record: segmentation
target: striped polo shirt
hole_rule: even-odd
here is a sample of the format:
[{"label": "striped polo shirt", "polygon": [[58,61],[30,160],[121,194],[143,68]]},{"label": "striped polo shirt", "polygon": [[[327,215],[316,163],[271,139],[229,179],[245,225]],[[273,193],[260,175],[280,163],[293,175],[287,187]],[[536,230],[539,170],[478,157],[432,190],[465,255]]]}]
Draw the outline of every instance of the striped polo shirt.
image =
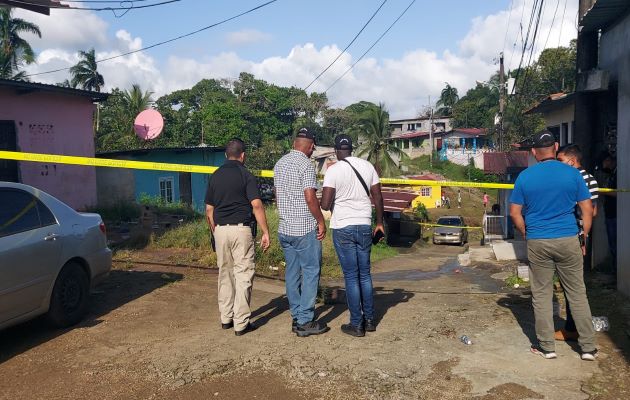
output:
[{"label": "striped polo shirt", "polygon": [[[580,174],[584,180],[591,195],[591,200],[594,208],[597,204],[597,202],[599,195],[599,190],[598,183],[595,178],[584,169],[579,169]],[[578,205],[575,206],[575,212],[576,218],[580,232],[582,232],[583,222],[581,216],[581,211]]]}]

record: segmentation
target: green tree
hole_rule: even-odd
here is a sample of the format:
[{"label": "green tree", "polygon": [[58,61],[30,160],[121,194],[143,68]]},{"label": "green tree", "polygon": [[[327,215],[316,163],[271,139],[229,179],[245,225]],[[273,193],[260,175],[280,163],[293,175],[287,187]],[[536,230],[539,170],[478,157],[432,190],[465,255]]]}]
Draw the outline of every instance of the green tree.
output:
[{"label": "green tree", "polygon": [[9,79],[26,80],[26,75],[18,70],[25,64],[30,64],[35,62],[35,54],[30,44],[24,39],[20,35],[24,33],[30,33],[41,37],[41,33],[37,25],[22,19],[12,17],[12,8],[0,8],[0,78]]},{"label": "green tree", "polygon": [[77,64],[70,68],[70,72],[72,76],[71,84],[75,87],[80,87],[85,90],[91,90],[99,92],[104,85],[104,78],[98,71],[98,65],[96,61],[95,52],[94,48],[86,52],[84,51],[79,51],[79,55],[81,59]]},{"label": "green tree", "polygon": [[123,92],[123,100],[128,111],[128,115],[132,118],[135,118],[135,116],[144,110],[148,109],[153,101],[151,97],[154,92],[146,91],[142,91],[141,87],[137,84],[133,84],[131,90],[127,90]]},{"label": "green tree", "polygon": [[356,129],[358,134],[363,140],[357,152],[358,156],[367,158],[375,167],[380,176],[386,176],[388,177],[400,175],[400,171],[397,163],[394,159],[396,156],[400,161],[409,157],[400,149],[396,147],[390,139],[389,115],[385,108],[384,104],[380,103],[376,108],[369,108],[363,115]]},{"label": "green tree", "polygon": [[459,99],[458,90],[450,85],[447,81],[444,89],[442,89],[440,97],[436,105],[438,108],[437,113],[443,116],[447,116],[452,114],[453,107]]}]

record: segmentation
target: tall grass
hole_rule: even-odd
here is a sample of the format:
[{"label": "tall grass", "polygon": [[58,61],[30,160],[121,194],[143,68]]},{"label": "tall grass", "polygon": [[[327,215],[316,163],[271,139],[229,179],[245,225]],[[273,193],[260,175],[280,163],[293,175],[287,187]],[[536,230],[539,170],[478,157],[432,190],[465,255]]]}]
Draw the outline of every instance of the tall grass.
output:
[{"label": "tall grass", "polygon": [[[199,217],[170,230],[152,241],[151,246],[158,248],[184,248],[196,251],[211,252],[209,230],[205,218]],[[278,275],[283,276],[285,267],[283,252],[277,237],[279,218],[277,209],[273,206],[267,206],[266,211],[267,221],[269,226],[271,243],[267,251],[263,252],[258,244],[262,233],[259,228],[256,246],[256,267],[258,272],[269,275]],[[332,234],[329,230],[322,244],[322,277],[341,277],[342,273],[332,241]],[[373,262],[397,255],[398,251],[394,248],[390,247],[383,243],[372,247],[371,258]],[[216,265],[216,258],[212,252],[213,257],[203,258],[212,264]]]}]

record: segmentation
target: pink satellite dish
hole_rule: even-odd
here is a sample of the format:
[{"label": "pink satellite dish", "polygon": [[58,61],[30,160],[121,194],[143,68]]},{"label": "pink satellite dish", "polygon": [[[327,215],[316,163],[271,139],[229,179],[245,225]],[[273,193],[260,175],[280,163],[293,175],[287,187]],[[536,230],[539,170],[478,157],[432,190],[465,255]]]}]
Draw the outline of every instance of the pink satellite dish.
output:
[{"label": "pink satellite dish", "polygon": [[157,138],[160,134],[163,128],[164,124],[163,118],[159,112],[153,109],[147,109],[138,114],[134,122],[134,131],[139,138],[146,140],[151,140]]}]

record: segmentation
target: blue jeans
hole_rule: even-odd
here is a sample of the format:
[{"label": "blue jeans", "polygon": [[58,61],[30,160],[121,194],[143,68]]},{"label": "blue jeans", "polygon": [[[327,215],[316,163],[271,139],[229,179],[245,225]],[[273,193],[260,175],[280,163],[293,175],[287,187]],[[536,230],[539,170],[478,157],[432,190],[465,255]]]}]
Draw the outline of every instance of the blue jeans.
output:
[{"label": "blue jeans", "polygon": [[288,299],[292,317],[301,325],[314,320],[314,311],[320,276],[322,245],[317,238],[317,230],[302,236],[291,236],[279,234],[279,242],[283,250],[286,264],[285,273],[286,294]]},{"label": "blue jeans", "polygon": [[370,270],[370,256],[372,241],[372,228],[368,225],[353,225],[338,229],[333,229],[333,241],[344,276],[347,302],[350,313],[350,323],[357,327],[362,326],[364,318],[370,320],[374,318],[373,288]]}]

